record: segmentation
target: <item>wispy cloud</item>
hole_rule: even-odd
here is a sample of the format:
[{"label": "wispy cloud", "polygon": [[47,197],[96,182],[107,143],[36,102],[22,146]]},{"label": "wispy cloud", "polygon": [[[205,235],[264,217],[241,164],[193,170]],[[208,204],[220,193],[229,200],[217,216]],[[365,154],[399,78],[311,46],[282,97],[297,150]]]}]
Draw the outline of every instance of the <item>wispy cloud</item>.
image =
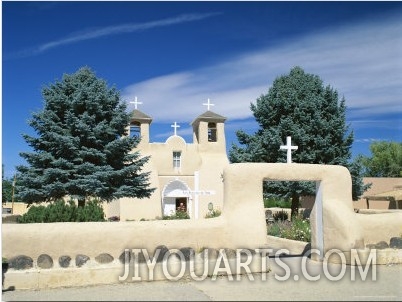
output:
[{"label": "wispy cloud", "polygon": [[[382,129],[394,129],[398,127],[398,125],[396,125],[394,120],[388,119],[378,119],[368,120],[362,119],[364,120],[351,120],[349,121],[353,127],[353,129],[358,129],[362,128],[367,129],[373,128]],[[402,125],[402,118],[401,120],[401,127]]]},{"label": "wispy cloud", "polygon": [[[180,123],[177,124],[181,127],[177,129],[177,135],[184,137],[185,136],[192,136],[193,132],[193,130],[191,126],[187,123],[178,124]],[[162,138],[166,139],[174,134],[174,130],[172,129],[169,131],[161,132],[157,133],[154,137],[160,139],[158,138]],[[167,129],[170,127],[166,126],[166,130]]]},{"label": "wispy cloud", "polygon": [[363,138],[361,139],[355,139],[354,142],[361,143],[371,143],[379,141],[386,141],[386,139],[382,138]]},{"label": "wispy cloud", "polygon": [[123,89],[123,97],[128,100],[138,96],[143,102],[142,110],[151,113],[155,120],[164,121],[188,121],[200,113],[201,104],[209,98],[217,105],[212,110],[233,119],[251,118],[250,103],[255,101],[260,95],[266,93],[276,77],[288,73],[293,66],[301,66],[306,72],[319,75],[323,80],[325,85],[330,85],[338,91],[340,97],[344,96],[350,112],[350,118],[363,118],[375,114],[402,113],[401,99],[402,93],[402,16],[400,14],[358,24],[351,24],[321,31],[268,48],[246,53],[215,65],[199,69],[164,75],[131,85]]},{"label": "wispy cloud", "polygon": [[184,14],[170,18],[141,23],[133,23],[111,26],[92,29],[84,30],[56,40],[48,42],[33,48],[23,50],[8,56],[8,58],[23,57],[31,56],[39,54],[51,49],[62,46],[102,37],[120,34],[136,32],[147,30],[159,27],[164,27],[178,24],[191,22],[206,19],[221,14],[218,12],[214,12],[210,13],[206,13],[202,14],[198,13],[188,14]]},{"label": "wispy cloud", "polygon": [[[258,128],[258,123],[254,120],[247,119],[243,120],[238,120],[234,121],[230,120],[225,123],[225,129],[227,133],[234,133],[240,129],[250,131],[256,131]],[[177,135],[181,136],[191,142],[193,134],[193,129],[190,122],[182,122],[177,124],[181,127],[177,131]],[[168,123],[158,123],[159,128],[164,130],[163,132],[159,132],[152,137],[155,139],[161,139],[165,140],[169,137],[173,135],[174,131],[171,124],[170,126]],[[159,121],[154,121],[157,122]]]}]

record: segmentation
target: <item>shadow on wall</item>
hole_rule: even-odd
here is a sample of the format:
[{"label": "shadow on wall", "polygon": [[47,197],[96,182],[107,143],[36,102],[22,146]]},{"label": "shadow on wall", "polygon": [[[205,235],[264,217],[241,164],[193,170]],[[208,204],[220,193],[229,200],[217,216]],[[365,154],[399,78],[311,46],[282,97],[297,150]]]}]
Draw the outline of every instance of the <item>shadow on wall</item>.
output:
[{"label": "shadow on wall", "polygon": [[5,260],[3,258],[2,265],[2,292],[13,291],[15,290],[15,288],[14,286],[10,286],[6,289],[4,289],[4,286],[5,274],[8,270],[9,265],[7,261],[3,261]]},{"label": "shadow on wall", "polygon": [[18,218],[22,216],[23,215],[14,215],[10,214],[12,215],[3,215],[2,218],[2,223],[6,223],[13,224],[17,223]]}]

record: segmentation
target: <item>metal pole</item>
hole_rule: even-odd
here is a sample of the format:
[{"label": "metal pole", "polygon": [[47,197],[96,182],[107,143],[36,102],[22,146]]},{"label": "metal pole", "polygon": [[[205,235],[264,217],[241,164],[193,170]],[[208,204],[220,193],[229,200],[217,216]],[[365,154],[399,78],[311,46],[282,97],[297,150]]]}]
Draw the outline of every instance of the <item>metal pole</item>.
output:
[{"label": "metal pole", "polygon": [[14,178],[12,189],[12,214],[14,214],[14,199],[15,185],[16,179],[16,175],[15,173]]},{"label": "metal pole", "polygon": [[194,218],[197,219],[198,219],[199,213],[199,193],[198,195],[199,187],[199,171],[195,171],[194,174],[194,191],[196,192],[194,197],[195,201]]}]

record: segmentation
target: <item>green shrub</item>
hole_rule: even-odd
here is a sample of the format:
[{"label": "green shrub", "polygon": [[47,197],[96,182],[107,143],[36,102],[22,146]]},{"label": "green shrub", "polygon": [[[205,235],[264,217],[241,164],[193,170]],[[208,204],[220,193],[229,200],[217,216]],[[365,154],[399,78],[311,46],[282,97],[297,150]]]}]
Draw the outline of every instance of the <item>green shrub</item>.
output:
[{"label": "green shrub", "polygon": [[48,222],[70,222],[75,221],[75,220],[77,209],[73,201],[71,201],[71,200],[67,203],[62,200],[58,200],[53,203],[49,204],[46,208],[45,206],[44,214],[45,213],[43,222],[47,223]]},{"label": "green shrub", "polygon": [[291,226],[290,228],[284,231],[284,238],[292,239],[293,240],[310,242],[311,240],[311,231],[310,224],[308,219],[304,219],[299,215],[294,217],[293,217],[292,221]]},{"label": "green shrub", "polygon": [[274,207],[285,208],[291,208],[291,199],[287,199],[275,197],[264,198],[264,208],[270,208]]},{"label": "green shrub", "polygon": [[169,220],[186,219],[190,219],[189,214],[187,212],[179,211],[175,211],[177,212],[170,214],[172,215],[167,216],[163,216],[162,219],[165,220]]},{"label": "green shrub", "polygon": [[84,207],[78,207],[77,210],[77,216],[75,221],[83,222],[98,221],[105,221],[104,216],[105,218],[105,215],[102,206],[96,200],[92,200],[88,202],[87,202]]},{"label": "green shrub", "polygon": [[68,203],[62,200],[58,200],[53,203],[51,203],[47,206],[39,205],[40,206],[31,205],[28,211],[18,219],[18,223],[41,223],[64,222],[75,222],[98,221],[104,221],[104,214],[102,206],[97,201],[93,200],[86,203],[84,207],[77,207],[75,203],[71,200]]},{"label": "green shrub", "polygon": [[205,218],[210,218],[219,217],[221,215],[221,211],[218,209],[214,209],[210,211],[205,215]]},{"label": "green shrub", "polygon": [[291,222],[287,221],[277,221],[272,224],[267,226],[267,235],[283,238],[300,241],[309,242],[311,241],[311,232],[310,223],[308,219],[303,219],[301,215],[298,215],[293,218]]},{"label": "green shrub", "polygon": [[45,222],[45,215],[46,207],[42,205],[37,206],[31,205],[26,213],[17,219],[18,224],[19,223],[40,223]]},{"label": "green shrub", "polygon": [[289,215],[288,214],[286,211],[282,210],[278,212],[275,212],[273,215],[274,220],[277,221],[283,221],[287,220]]},{"label": "green shrub", "polygon": [[281,225],[280,227],[279,223],[274,223],[268,227],[268,231],[267,234],[271,236],[280,237],[281,237]]}]

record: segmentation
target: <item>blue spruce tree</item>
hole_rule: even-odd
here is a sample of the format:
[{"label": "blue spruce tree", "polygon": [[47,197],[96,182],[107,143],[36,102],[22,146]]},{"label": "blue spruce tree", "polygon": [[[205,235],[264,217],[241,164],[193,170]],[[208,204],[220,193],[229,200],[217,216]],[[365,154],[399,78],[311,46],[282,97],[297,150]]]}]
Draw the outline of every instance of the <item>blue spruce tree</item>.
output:
[{"label": "blue spruce tree", "polygon": [[[276,78],[268,93],[259,97],[255,104],[251,104],[251,110],[260,127],[255,134],[250,135],[241,130],[236,133],[240,146],[233,144],[229,152],[230,162],[286,162],[286,153],[279,149],[286,141],[286,137],[291,136],[293,144],[298,145],[298,150],[292,153],[292,162],[301,163],[340,165],[347,167],[352,172],[353,188],[353,199],[357,199],[362,194],[366,188],[363,184],[360,166],[350,162],[353,134],[345,120],[346,107],[344,98],[339,100],[337,91],[329,86],[324,87],[322,80],[317,75],[307,74],[301,67],[293,67],[289,74]],[[297,215],[301,196],[315,194],[315,184],[308,182],[264,182],[264,196],[277,196],[288,197],[292,199],[292,216]]]},{"label": "blue spruce tree", "polygon": [[87,67],[83,67],[74,74],[64,75],[61,81],[57,81],[42,90],[44,101],[44,107],[42,111],[33,114],[29,124],[37,133],[37,137],[22,135],[34,151],[19,153],[29,165],[18,165],[19,178],[17,191],[20,200],[29,203],[45,201],[53,201],[68,196],[78,200],[78,204],[82,206],[91,198],[107,201],[124,197],[146,198],[150,196],[154,189],[149,188],[149,172],[142,172],[143,165],[148,161],[149,157],[143,157],[137,152],[131,152],[137,145],[139,141],[136,137],[130,137],[125,135],[130,116],[126,111],[126,104],[120,101],[120,94],[114,87],[109,88],[104,80],[98,79],[93,71]]}]

